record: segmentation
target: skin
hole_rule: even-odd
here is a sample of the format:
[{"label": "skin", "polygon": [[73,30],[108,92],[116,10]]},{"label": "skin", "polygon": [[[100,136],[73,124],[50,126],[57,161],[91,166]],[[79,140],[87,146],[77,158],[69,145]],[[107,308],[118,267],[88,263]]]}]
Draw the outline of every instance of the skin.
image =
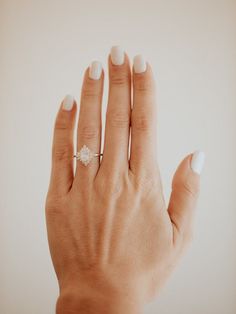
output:
[{"label": "skin", "polygon": [[[145,303],[153,299],[163,285],[191,240],[194,211],[199,193],[199,175],[192,171],[190,164],[192,155],[187,156],[180,164],[173,178],[171,195],[169,204],[165,204],[158,165],[156,158],[156,142],[157,112],[156,89],[151,67],[148,62],[146,72],[140,73],[131,72],[129,57],[125,53],[125,62],[121,65],[112,65],[110,54],[108,58],[109,74],[109,93],[106,118],[104,152],[101,161],[96,156],[87,167],[77,161],[74,175],[72,155],[74,155],[73,138],[77,105],[75,101],[71,111],[63,110],[61,103],[55,122],[52,155],[52,165],[50,182],[46,199],[46,219],[49,245],[52,259],[59,285],[59,295],[56,305],[56,313],[101,313],[105,314],[134,313],[141,313]],[[101,144],[101,111],[104,77],[104,70],[99,80],[89,79],[89,67],[85,72],[81,94],[79,118],[77,132],[77,152],[85,144],[95,152],[99,152]],[[128,153],[129,137],[131,132],[130,158]],[[131,87],[133,87],[133,104],[131,104]]]}]

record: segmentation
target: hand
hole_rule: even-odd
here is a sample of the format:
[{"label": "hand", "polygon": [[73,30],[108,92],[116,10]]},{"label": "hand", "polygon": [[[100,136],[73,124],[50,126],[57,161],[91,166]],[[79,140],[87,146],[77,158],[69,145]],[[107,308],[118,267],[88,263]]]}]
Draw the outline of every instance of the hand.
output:
[{"label": "hand", "polygon": [[[73,169],[73,136],[77,104],[71,96],[67,96],[62,103],[56,118],[52,152],[52,166],[50,183],[46,200],[46,216],[49,246],[60,289],[60,293],[57,303],[57,313],[138,313],[144,304],[155,296],[166,280],[191,238],[194,209],[198,198],[200,174],[205,155],[200,151],[188,156],[182,161],[173,178],[172,191],[169,206],[165,205],[156,155],[156,114],[157,110],[155,84],[151,67],[140,55],[134,58],[133,76],[131,76],[129,57],[117,46],[112,48],[108,61],[109,65],[109,93],[106,120],[104,150],[101,162],[99,157],[94,157],[86,167],[79,159],[76,164],[75,175]],[[81,95],[80,108],[77,135],[77,152],[85,144],[95,153],[100,152],[101,140],[101,108],[103,91],[104,71],[99,62],[93,62],[85,72]],[[131,107],[131,89],[133,85],[133,103]],[[129,137],[131,131],[131,146],[129,158]]]}]

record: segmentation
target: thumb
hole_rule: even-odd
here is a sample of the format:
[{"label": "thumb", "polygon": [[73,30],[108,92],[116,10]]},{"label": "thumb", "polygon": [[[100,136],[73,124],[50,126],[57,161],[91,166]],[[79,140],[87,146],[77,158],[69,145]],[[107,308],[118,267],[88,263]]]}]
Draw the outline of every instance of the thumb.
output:
[{"label": "thumb", "polygon": [[205,155],[202,151],[197,151],[192,154],[188,155],[181,163],[178,168],[173,178],[172,185],[172,191],[168,208],[169,215],[173,226],[174,235],[174,239],[180,235],[184,239],[189,237],[192,233],[192,227],[194,212],[199,193],[200,185],[200,174],[202,170],[204,163],[205,159]]}]

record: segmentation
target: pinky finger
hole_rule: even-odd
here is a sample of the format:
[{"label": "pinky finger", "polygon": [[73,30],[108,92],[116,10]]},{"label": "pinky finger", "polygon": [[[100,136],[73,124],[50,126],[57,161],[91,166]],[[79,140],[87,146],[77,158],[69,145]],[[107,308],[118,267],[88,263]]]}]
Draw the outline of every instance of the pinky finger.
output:
[{"label": "pinky finger", "polygon": [[55,122],[54,129],[52,149],[52,163],[49,190],[56,194],[61,196],[65,194],[69,191],[71,186],[73,182],[74,175],[73,164],[73,153],[74,149],[73,144],[73,137],[75,122],[76,111],[77,109],[76,103],[73,97],[68,94],[64,99],[57,114]]}]

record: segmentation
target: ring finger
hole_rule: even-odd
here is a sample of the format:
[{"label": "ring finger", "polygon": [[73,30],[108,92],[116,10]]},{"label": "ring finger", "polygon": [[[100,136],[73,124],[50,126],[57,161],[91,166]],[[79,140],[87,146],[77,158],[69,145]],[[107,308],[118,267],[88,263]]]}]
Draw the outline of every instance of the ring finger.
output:
[{"label": "ring finger", "polygon": [[[93,61],[88,69],[87,67],[84,77],[81,94],[79,117],[77,132],[77,152],[79,152],[84,145],[90,149],[92,153],[100,153],[101,145],[101,109],[103,92],[104,74],[101,63],[97,61]],[[100,162],[100,157],[94,157],[86,166],[86,158],[84,164],[81,160],[77,160],[75,176],[75,182],[80,180],[80,178],[91,180],[93,180],[98,170]],[[86,157],[86,148],[85,153],[82,157]]]}]

